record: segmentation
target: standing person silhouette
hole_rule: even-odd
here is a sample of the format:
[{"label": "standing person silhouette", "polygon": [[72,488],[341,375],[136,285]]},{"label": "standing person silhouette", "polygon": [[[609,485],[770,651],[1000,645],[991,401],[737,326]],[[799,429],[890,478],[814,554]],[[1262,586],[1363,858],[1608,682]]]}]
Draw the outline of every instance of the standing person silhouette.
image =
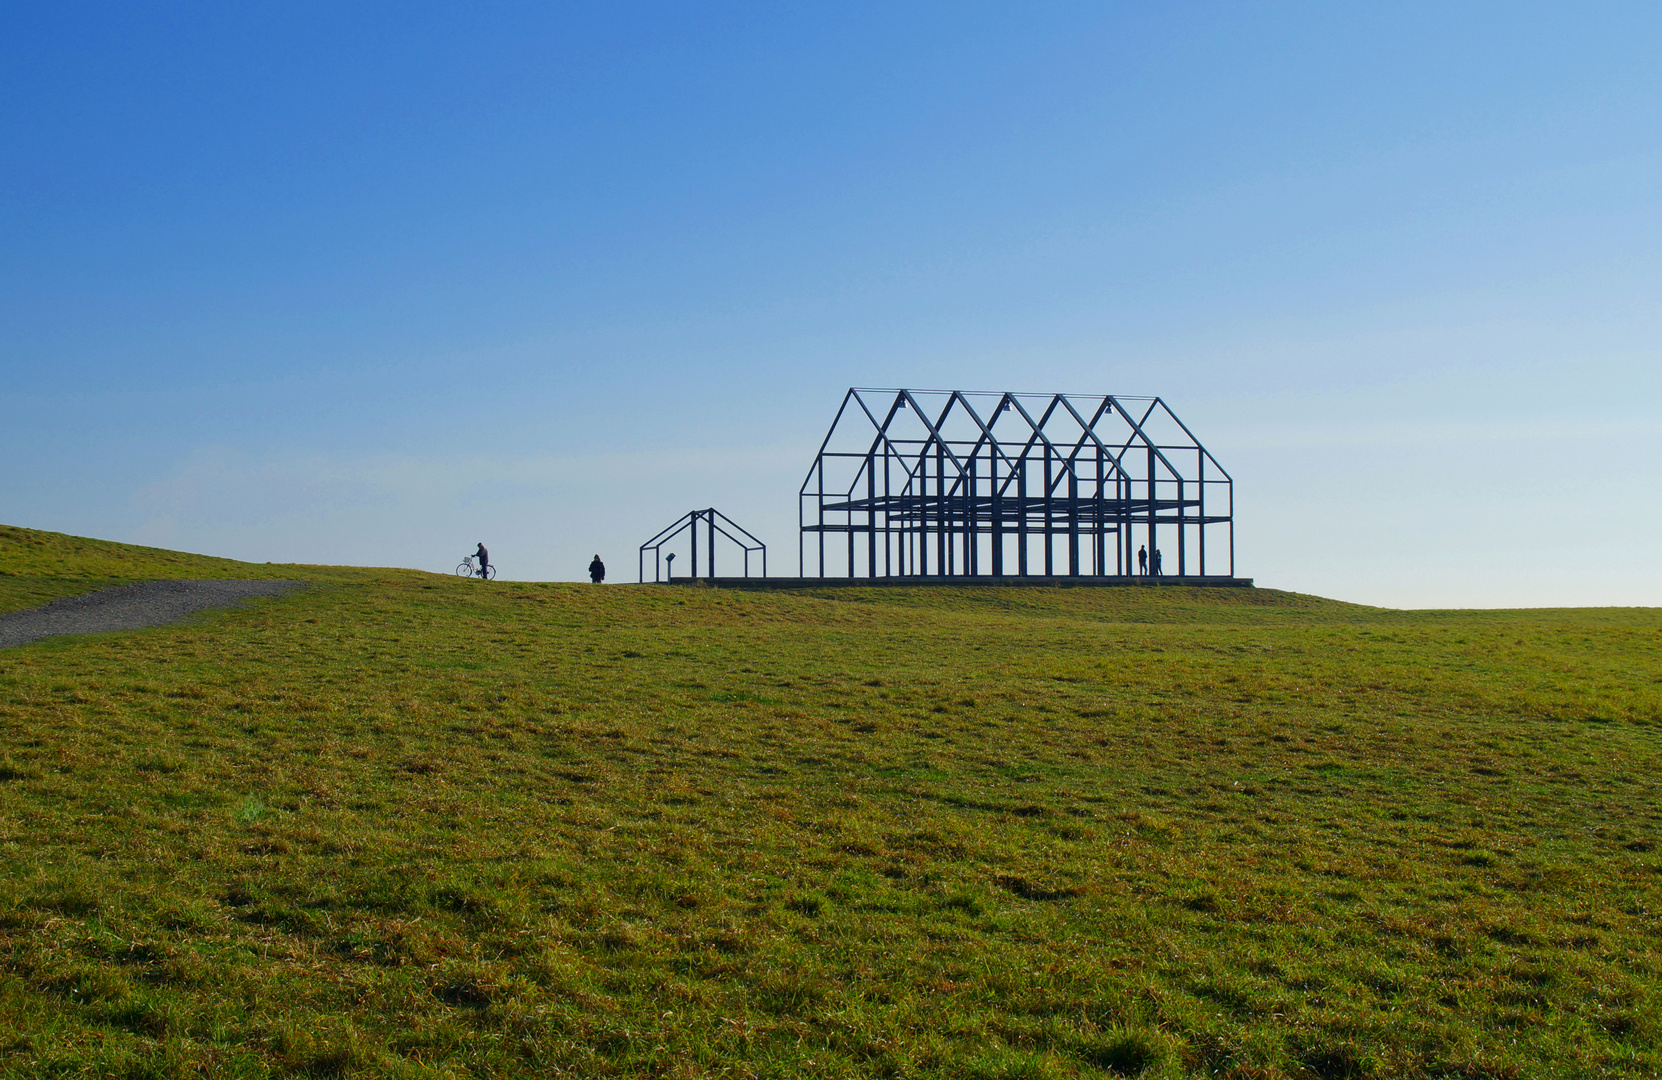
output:
[{"label": "standing person silhouette", "polygon": [[476,556],[479,562],[478,573],[481,578],[488,578],[488,572],[489,562],[488,551],[481,541],[477,546]]},{"label": "standing person silhouette", "polygon": [[588,569],[592,584],[601,584],[604,580],[606,571],[605,567],[598,554],[595,554],[593,560],[589,565]]},{"label": "standing person silhouette", "polygon": [[1162,557],[1160,550],[1156,549],[1153,555],[1153,571],[1155,576],[1163,576]]},{"label": "standing person silhouette", "polygon": [[1143,576],[1147,576],[1148,572],[1148,555],[1146,545],[1139,547],[1138,554],[1139,575]]}]

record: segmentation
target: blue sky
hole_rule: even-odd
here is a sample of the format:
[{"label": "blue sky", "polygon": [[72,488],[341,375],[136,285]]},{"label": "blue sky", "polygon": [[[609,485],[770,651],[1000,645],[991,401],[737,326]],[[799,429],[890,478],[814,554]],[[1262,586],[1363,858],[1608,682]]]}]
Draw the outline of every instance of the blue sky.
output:
[{"label": "blue sky", "polygon": [[688,508],[715,504],[785,554],[795,555],[795,489],[848,385],[1161,394],[1237,478],[1239,570],[1267,585],[1392,606],[1662,604],[1662,108],[1662,11],[1648,5],[822,5],[404,5],[62,5],[9,12],[0,44],[0,412],[0,521],[250,559],[447,568],[483,538],[508,577],[579,579],[593,551],[631,578],[636,545]]}]

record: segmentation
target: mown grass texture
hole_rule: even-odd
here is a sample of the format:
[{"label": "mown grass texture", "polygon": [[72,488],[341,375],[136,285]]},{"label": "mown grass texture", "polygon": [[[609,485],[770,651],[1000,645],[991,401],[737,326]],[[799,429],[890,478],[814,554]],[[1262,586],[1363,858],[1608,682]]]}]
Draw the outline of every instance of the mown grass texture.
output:
[{"label": "mown grass texture", "polygon": [[302,580],[317,578],[333,581],[369,580],[375,572],[361,568],[255,564],[0,524],[0,614],[25,609],[59,599],[86,594],[108,587],[161,579]]},{"label": "mown grass texture", "polygon": [[[0,650],[0,1075],[1531,1077],[1652,1076],[1662,1071],[1655,992],[1662,977],[1662,810],[1658,810],[1662,613],[1649,610],[1398,613],[1257,590],[857,590],[798,593],[464,581],[414,573],[311,570],[314,588],[170,627]],[[16,574],[0,580],[0,599],[28,590],[28,554],[0,536]],[[211,576],[182,556],[174,576]]]}]

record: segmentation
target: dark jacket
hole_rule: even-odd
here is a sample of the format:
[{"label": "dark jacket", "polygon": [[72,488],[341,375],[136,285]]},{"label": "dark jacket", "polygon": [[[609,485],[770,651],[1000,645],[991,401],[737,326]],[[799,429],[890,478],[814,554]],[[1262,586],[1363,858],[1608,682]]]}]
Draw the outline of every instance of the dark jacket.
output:
[{"label": "dark jacket", "polygon": [[598,583],[604,580],[605,574],[605,567],[603,563],[599,558],[595,558],[590,564],[588,568],[591,577],[591,581]]}]

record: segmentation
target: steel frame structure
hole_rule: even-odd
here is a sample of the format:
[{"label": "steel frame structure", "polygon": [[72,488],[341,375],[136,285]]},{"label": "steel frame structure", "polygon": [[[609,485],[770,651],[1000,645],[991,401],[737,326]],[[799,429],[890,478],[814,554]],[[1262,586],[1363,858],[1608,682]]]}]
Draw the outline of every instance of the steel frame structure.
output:
[{"label": "steel frame structure", "polygon": [[[799,560],[801,576],[896,577],[1006,576],[1135,576],[1134,545],[1146,543],[1152,575],[1162,535],[1176,541],[1176,576],[1208,575],[1208,531],[1226,531],[1228,577],[1234,576],[1233,479],[1160,397],[850,388],[799,492]],[[827,537],[845,536],[847,543],[834,543],[829,567]],[[809,562],[810,537],[818,541],[812,575]]]},{"label": "steel frame structure", "polygon": [[[664,579],[660,576],[665,562],[662,549],[685,532],[690,533],[689,577],[698,578],[699,549],[699,525],[704,525],[706,536],[706,577],[716,578],[715,565],[716,538],[720,534],[743,550],[744,577],[750,577],[750,555],[760,553],[763,577],[766,577],[766,545],[713,507],[690,511],[642,545],[639,550],[639,582],[644,583],[644,556],[650,550],[654,555],[654,583]],[[674,556],[672,552],[667,559],[671,572]]]}]

